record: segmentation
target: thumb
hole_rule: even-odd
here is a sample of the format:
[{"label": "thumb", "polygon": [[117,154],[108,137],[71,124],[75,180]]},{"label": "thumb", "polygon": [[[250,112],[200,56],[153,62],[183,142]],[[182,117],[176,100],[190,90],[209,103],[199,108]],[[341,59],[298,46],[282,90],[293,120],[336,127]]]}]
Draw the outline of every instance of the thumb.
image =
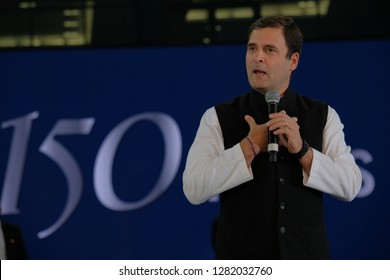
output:
[{"label": "thumb", "polygon": [[250,130],[254,129],[257,125],[254,119],[254,118],[249,115],[245,115],[245,117],[244,117],[246,121],[250,127]]}]

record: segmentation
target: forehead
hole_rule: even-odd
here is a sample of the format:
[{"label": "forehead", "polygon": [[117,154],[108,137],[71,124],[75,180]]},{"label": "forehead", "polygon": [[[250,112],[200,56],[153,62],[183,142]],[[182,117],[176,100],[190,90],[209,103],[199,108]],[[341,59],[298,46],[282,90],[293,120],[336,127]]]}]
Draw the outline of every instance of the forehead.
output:
[{"label": "forehead", "polygon": [[262,28],[254,29],[251,33],[249,37],[248,44],[265,45],[273,45],[279,48],[287,48],[282,28],[276,27],[275,28],[271,27],[265,27],[267,28]]}]

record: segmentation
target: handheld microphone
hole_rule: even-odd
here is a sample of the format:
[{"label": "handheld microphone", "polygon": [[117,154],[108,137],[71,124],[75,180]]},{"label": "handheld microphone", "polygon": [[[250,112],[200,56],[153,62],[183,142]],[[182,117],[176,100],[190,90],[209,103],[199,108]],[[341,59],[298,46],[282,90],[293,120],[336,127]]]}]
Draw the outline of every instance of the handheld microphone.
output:
[{"label": "handheld microphone", "polygon": [[[278,137],[277,136],[273,134],[273,132],[268,129],[268,140],[267,151],[269,155],[269,161],[272,162],[276,162],[279,149],[278,141]],[[265,93],[265,98],[268,105],[268,112],[269,114],[278,112],[278,107],[280,99],[280,96],[278,92],[273,91],[269,91]]]}]

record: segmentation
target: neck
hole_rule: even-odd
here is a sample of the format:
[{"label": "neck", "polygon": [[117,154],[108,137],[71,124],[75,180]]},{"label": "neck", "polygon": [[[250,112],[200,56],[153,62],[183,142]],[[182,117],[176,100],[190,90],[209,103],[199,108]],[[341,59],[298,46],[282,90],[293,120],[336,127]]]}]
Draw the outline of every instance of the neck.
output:
[{"label": "neck", "polygon": [[[261,94],[261,95],[265,95],[267,92],[271,90],[272,89],[257,89],[251,88],[255,91]],[[281,91],[277,90],[272,90],[277,92],[279,93],[281,97],[283,97],[288,89],[287,87],[286,89],[285,89]]]}]

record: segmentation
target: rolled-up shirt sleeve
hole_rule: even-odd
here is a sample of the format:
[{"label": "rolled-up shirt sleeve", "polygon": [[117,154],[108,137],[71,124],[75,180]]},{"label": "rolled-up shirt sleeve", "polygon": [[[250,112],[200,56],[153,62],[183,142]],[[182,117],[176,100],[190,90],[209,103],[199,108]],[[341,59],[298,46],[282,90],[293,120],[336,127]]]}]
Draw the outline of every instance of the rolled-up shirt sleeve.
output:
[{"label": "rolled-up shirt sleeve", "polygon": [[351,147],[346,145],[343,129],[344,127],[340,120],[339,116],[333,108],[329,107],[327,121],[323,134],[323,143],[322,152],[313,149],[313,158],[310,175],[303,172],[303,182],[305,186],[327,193],[337,198],[345,201],[349,201],[353,200],[360,190],[362,182],[361,172],[355,161],[354,157],[351,153]]},{"label": "rolled-up shirt sleeve", "polygon": [[227,190],[253,179],[252,169],[246,166],[246,161],[239,143],[229,149],[224,148],[222,131],[214,107],[207,110],[202,117],[195,139],[189,151],[183,176],[183,191],[188,200],[193,204],[199,204]]}]

